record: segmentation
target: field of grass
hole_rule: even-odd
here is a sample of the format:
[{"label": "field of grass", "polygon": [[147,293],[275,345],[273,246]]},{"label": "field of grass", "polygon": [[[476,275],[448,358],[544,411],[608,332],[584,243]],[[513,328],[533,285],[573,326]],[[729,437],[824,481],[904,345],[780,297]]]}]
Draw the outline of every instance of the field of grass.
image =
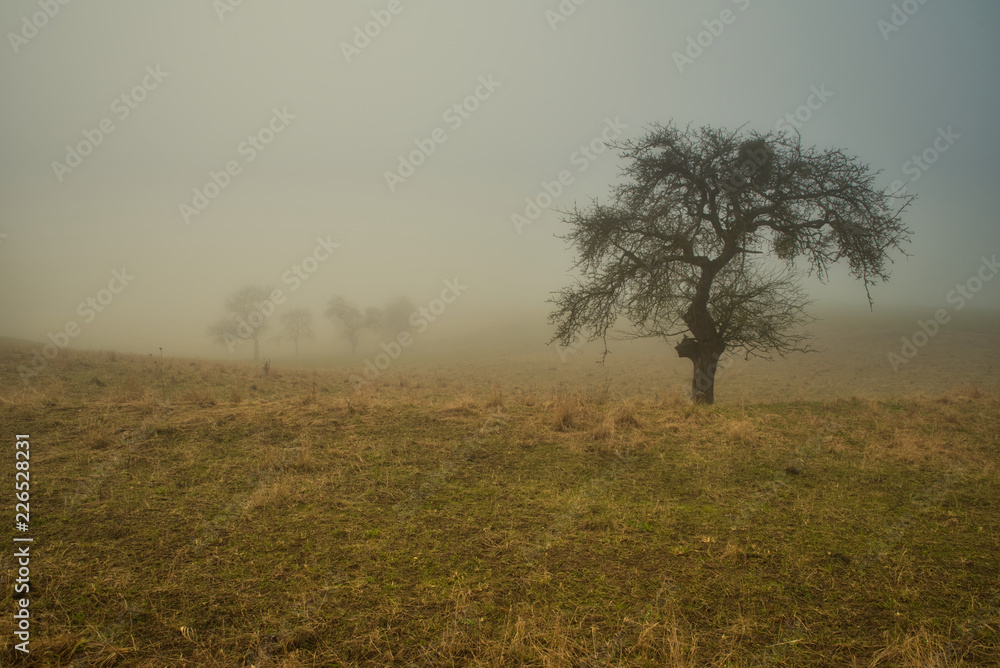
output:
[{"label": "field of grass", "polygon": [[[984,358],[942,362],[953,374],[897,391],[823,392],[833,381],[849,386],[837,369],[762,381],[749,364],[720,374],[719,405],[693,407],[682,395],[689,367],[672,367],[657,385],[647,356],[623,363],[614,373],[589,365],[590,348],[569,359],[400,364],[364,388],[346,382],[352,367],[315,370],[276,363],[266,375],[258,365],[144,357],[110,353],[64,352],[27,385],[14,372],[28,349],[9,343],[0,348],[0,423],[7,442],[2,488],[13,490],[13,434],[31,433],[31,655],[15,657],[12,614],[0,615],[0,661],[39,666],[658,666],[907,666],[996,666],[1000,662],[1000,404],[991,372],[965,384],[961,369],[983,368]],[[11,549],[0,556],[0,584],[10,593],[18,572]],[[930,347],[911,364],[936,364]],[[866,366],[853,357],[830,358],[847,365]]]}]

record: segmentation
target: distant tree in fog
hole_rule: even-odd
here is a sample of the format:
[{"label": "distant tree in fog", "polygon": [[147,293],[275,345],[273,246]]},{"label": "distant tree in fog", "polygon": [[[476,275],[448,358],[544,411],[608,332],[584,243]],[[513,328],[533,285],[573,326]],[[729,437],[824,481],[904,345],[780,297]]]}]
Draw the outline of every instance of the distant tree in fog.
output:
[{"label": "distant tree in fog", "polygon": [[247,285],[225,298],[224,307],[227,313],[224,318],[210,326],[209,333],[217,343],[226,345],[232,353],[242,341],[249,340],[253,342],[252,357],[255,362],[259,357],[259,336],[265,332],[269,325],[268,320],[273,313],[276,307],[271,298],[273,290],[268,287]]},{"label": "distant tree in fog", "polygon": [[337,328],[339,335],[350,343],[352,355],[356,355],[356,350],[362,334],[366,331],[375,331],[380,328],[382,321],[382,313],[378,308],[370,307],[363,312],[354,304],[336,295],[329,301],[325,314]]},{"label": "distant tree in fog", "polygon": [[[869,167],[838,149],[803,148],[800,135],[748,133],[710,128],[680,130],[655,124],[644,138],[612,146],[631,162],[623,172],[624,182],[615,188],[611,202],[569,212],[565,221],[573,227],[566,237],[578,253],[575,267],[583,274],[576,284],[557,293],[550,322],[557,326],[553,340],[567,347],[584,333],[592,340],[603,338],[607,352],[607,334],[621,318],[631,323],[630,337],[684,338],[674,347],[679,357],[693,360],[692,399],[712,404],[717,363],[727,349],[761,357],[808,349],[801,326],[811,320],[804,311],[807,301],[798,279],[804,273],[826,281],[829,265],[845,259],[852,275],[862,280],[871,305],[870,286],[889,278],[890,250],[899,250],[912,234],[900,220],[913,198],[876,189]],[[795,267],[800,257],[807,269]]]},{"label": "distant tree in fog", "polygon": [[289,340],[293,342],[296,358],[299,353],[299,340],[310,340],[314,339],[314,335],[312,327],[313,323],[313,315],[312,311],[306,308],[298,308],[281,315],[282,327],[280,338],[284,340]]},{"label": "distant tree in fog", "polygon": [[378,331],[383,327],[384,321],[383,312],[376,307],[367,307],[364,312],[364,318],[363,318],[365,325],[363,329],[371,331]]},{"label": "distant tree in fog", "polygon": [[385,307],[382,311],[381,331],[393,339],[400,333],[409,329],[410,325],[409,318],[417,309],[411,300],[406,297],[400,296],[392,299]]}]

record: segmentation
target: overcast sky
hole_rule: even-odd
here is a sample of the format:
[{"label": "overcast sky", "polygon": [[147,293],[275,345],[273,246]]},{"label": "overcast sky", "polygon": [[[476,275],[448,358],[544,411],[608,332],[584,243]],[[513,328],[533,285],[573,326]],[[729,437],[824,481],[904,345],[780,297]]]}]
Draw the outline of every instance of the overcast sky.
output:
[{"label": "overcast sky", "polygon": [[[566,231],[556,210],[606,197],[621,167],[617,154],[580,151],[603,137],[634,138],[655,122],[772,130],[792,113],[806,145],[843,148],[882,173],[881,185],[903,180],[919,198],[905,220],[914,232],[910,258],[897,257],[891,281],[873,290],[876,306],[946,307],[945,295],[999,250],[1000,5],[986,0],[893,3],[888,0],[682,2],[571,0],[381,0],[370,2],[219,0],[126,1],[6,0],[0,7],[0,74],[4,99],[0,137],[0,334],[40,341],[73,320],[84,330],[73,345],[147,351],[161,345],[184,352],[206,345],[206,326],[220,315],[223,297],[248,282],[281,288],[288,304],[320,308],[333,294],[376,305],[399,293],[426,304],[455,276],[467,287],[449,317],[475,321],[500,308],[543,314],[547,297],[567,283],[572,254],[555,235]],[[867,309],[863,287],[840,272],[825,286],[809,280],[807,288],[820,305],[851,304]],[[565,169],[572,181],[532,223],[518,230],[512,222]],[[87,323],[77,305],[101,291],[124,267],[127,285]],[[339,246],[297,285],[287,272],[316,251],[320,239]],[[976,294],[972,307],[1000,307],[999,279]],[[416,152],[420,167],[400,173],[400,157]],[[936,160],[922,169],[911,160],[925,153]]]}]

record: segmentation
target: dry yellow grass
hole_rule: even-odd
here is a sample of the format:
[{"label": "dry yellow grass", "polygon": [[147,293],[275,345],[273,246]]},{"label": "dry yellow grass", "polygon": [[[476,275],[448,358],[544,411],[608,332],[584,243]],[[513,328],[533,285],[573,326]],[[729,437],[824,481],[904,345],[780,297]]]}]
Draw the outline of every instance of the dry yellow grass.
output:
[{"label": "dry yellow grass", "polygon": [[[549,392],[542,383],[482,384],[435,368],[353,389],[343,372],[274,367],[267,378],[255,367],[168,359],[161,371],[139,357],[76,355],[37,387],[2,384],[0,421],[11,434],[29,424],[40,445],[31,463],[45,473],[31,508],[38,516],[38,635],[32,648],[39,665],[204,666],[427,665],[512,666],[820,666],[987,666],[1000,649],[997,631],[998,525],[1000,401],[989,392],[964,389],[908,398],[871,397],[808,403],[693,406],[676,396],[629,395],[594,377],[592,385]],[[0,587],[12,587],[10,554],[0,556]],[[12,638],[9,616],[0,619],[0,636]]]}]

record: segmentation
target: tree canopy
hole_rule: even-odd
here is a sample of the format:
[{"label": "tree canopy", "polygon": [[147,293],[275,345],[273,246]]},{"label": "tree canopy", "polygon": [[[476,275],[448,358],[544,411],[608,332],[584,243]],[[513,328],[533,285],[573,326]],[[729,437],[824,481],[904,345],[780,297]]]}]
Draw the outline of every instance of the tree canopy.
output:
[{"label": "tree canopy", "polygon": [[226,316],[209,327],[209,334],[216,342],[226,345],[232,353],[239,343],[250,339],[253,343],[252,354],[254,360],[259,359],[259,338],[269,327],[268,319],[274,312],[276,291],[264,286],[248,285],[227,296],[224,305]]},{"label": "tree canopy", "polygon": [[381,311],[374,307],[369,307],[362,311],[358,306],[339,296],[334,296],[329,301],[324,315],[336,326],[341,337],[349,343],[352,356],[356,354],[358,344],[362,334],[366,331],[376,331],[381,327],[383,319]]}]

